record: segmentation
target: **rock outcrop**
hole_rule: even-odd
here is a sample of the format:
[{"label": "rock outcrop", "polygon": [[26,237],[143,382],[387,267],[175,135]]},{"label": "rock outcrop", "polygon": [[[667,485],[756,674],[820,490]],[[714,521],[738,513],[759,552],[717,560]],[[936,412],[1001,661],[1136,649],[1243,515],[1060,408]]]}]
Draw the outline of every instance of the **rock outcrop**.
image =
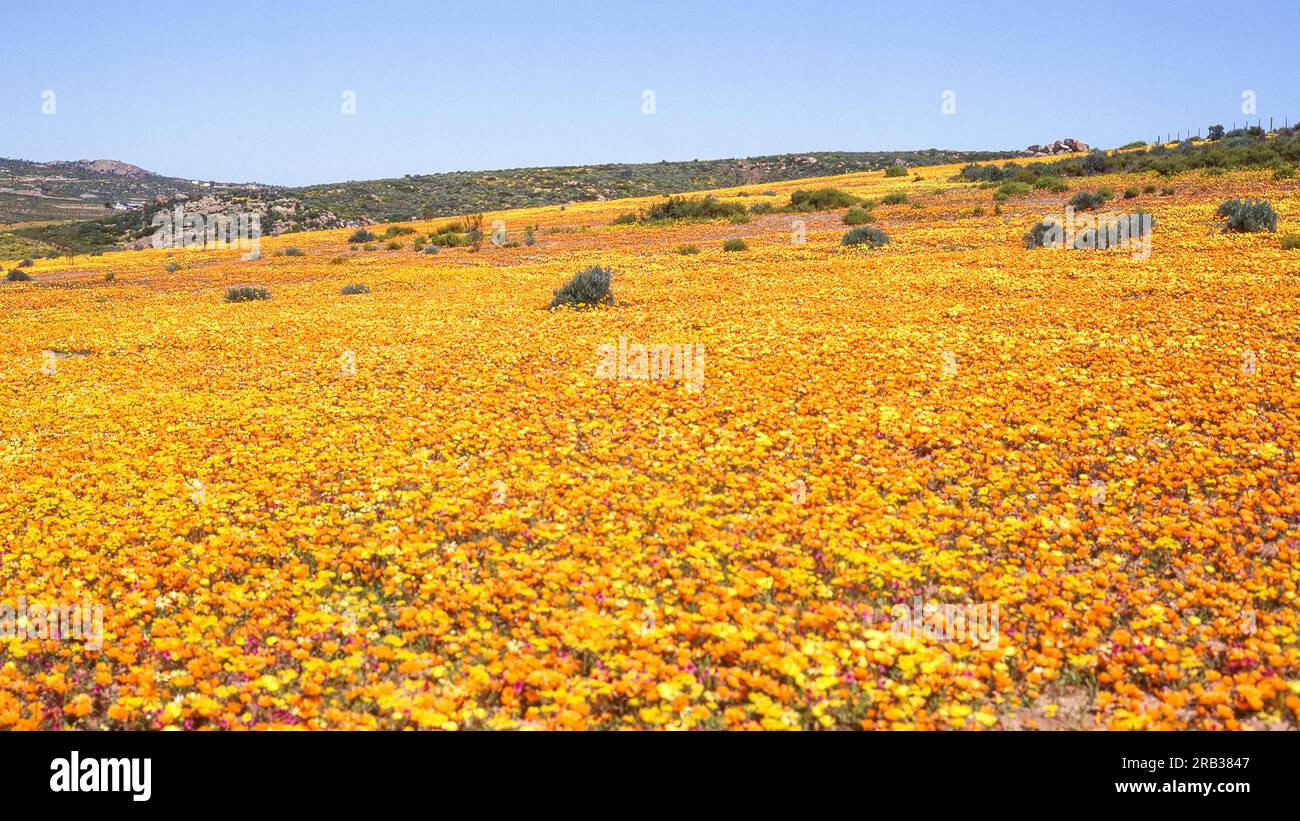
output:
[{"label": "rock outcrop", "polygon": [[1071,138],[1058,140],[1053,143],[1045,145],[1030,145],[1024,151],[1031,156],[1046,156],[1090,151],[1090,146],[1085,142]]}]

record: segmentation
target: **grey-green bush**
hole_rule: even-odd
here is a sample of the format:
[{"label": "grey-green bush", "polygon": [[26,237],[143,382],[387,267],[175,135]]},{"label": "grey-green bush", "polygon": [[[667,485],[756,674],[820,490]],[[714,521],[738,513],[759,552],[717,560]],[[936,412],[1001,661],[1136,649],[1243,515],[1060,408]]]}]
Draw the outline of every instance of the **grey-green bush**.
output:
[{"label": "grey-green bush", "polygon": [[1276,231],[1277,213],[1268,201],[1261,199],[1251,199],[1243,200],[1235,198],[1226,201],[1220,205],[1216,212],[1218,216],[1227,218],[1226,230],[1237,232],[1272,232]]},{"label": "grey-green bush", "polygon": [[873,226],[862,226],[847,232],[842,239],[842,244],[848,246],[866,245],[870,248],[876,248],[890,242],[888,235],[882,230]]},{"label": "grey-green bush", "polygon": [[555,292],[548,309],[553,309],[562,305],[585,306],[610,305],[614,300],[611,287],[613,270],[599,266],[593,266],[578,273]]},{"label": "grey-green bush", "polygon": [[230,288],[226,291],[225,298],[225,302],[243,302],[259,300],[268,300],[272,297],[268,289],[248,286]]}]

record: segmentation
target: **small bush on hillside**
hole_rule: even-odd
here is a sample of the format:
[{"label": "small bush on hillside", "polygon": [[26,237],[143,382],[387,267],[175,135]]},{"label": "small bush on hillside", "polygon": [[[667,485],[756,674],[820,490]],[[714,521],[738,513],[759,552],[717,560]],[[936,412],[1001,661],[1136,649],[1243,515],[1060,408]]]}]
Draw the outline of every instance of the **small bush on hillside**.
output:
[{"label": "small bush on hillside", "polygon": [[348,243],[364,243],[373,241],[377,238],[375,234],[363,228],[358,228],[354,233],[349,236]]},{"label": "small bush on hillside", "polygon": [[848,207],[860,203],[860,198],[840,189],[831,187],[825,187],[816,189],[799,189],[791,194],[789,210],[802,212],[830,210]]},{"label": "small bush on hillside", "polygon": [[1282,250],[1294,250],[1300,247],[1300,234],[1287,233],[1280,238],[1280,246]]},{"label": "small bush on hillside", "polygon": [[175,263],[169,263],[165,269],[168,273],[173,273],[178,271],[180,266]]},{"label": "small bush on hillside", "polygon": [[436,254],[440,252],[440,247],[435,244],[428,244],[423,249],[423,253],[428,254]]},{"label": "small bush on hillside", "polygon": [[1161,187],[1160,194],[1163,196],[1171,196],[1175,194],[1175,189],[1169,186]]},{"label": "small bush on hillside", "polygon": [[1277,214],[1274,208],[1268,201],[1260,199],[1241,200],[1234,198],[1222,203],[1216,211],[1218,216],[1227,218],[1226,230],[1240,232],[1272,232],[1276,230]]},{"label": "small bush on hillside", "polygon": [[1094,192],[1080,191],[1069,200],[1069,204],[1077,211],[1084,211],[1094,209],[1104,204],[1109,197],[1101,191]]},{"label": "small bush on hillside", "polygon": [[105,274],[104,279],[105,282],[114,282],[116,278],[115,272],[110,271]]},{"label": "small bush on hillside", "polygon": [[456,247],[468,244],[468,240],[466,234],[457,232],[438,232],[430,235],[428,241],[433,247]]},{"label": "small bush on hillside", "polygon": [[334,257],[330,260],[330,264],[335,265],[347,264],[349,258],[345,255],[339,255]]},{"label": "small bush on hillside", "polygon": [[457,234],[462,234],[466,232],[466,226],[462,223],[453,221],[444,224],[431,233],[431,239],[434,234],[440,235]]},{"label": "small bush on hillside", "polygon": [[874,221],[874,217],[868,209],[856,206],[848,209],[843,218],[844,225],[860,225],[872,222]]},{"label": "small bush on hillside", "polygon": [[626,212],[616,217],[611,224],[616,225],[635,224],[638,220],[637,214],[633,212]]},{"label": "small bush on hillside", "polygon": [[730,238],[725,241],[722,247],[724,251],[730,252],[743,251],[748,249],[747,243],[741,238]]},{"label": "small bush on hillside", "polygon": [[363,294],[371,292],[368,286],[362,283],[356,283],[347,285],[341,289],[341,295],[347,295]]},{"label": "small bush on hillside", "polygon": [[1292,179],[1296,173],[1295,166],[1289,164],[1279,163],[1273,167],[1273,180],[1280,181]]},{"label": "small bush on hillside", "polygon": [[896,164],[888,166],[885,170],[884,175],[886,177],[902,177],[908,175],[908,169],[903,165]]},{"label": "small bush on hillside", "polygon": [[367,251],[373,251],[377,250],[378,246],[372,243],[368,243],[362,246],[362,250]]},{"label": "small bush on hillside", "polygon": [[30,258],[26,258],[19,262],[17,267],[21,268],[26,267],[30,267],[34,265],[34,260]]},{"label": "small bush on hillside", "polygon": [[305,256],[305,252],[300,248],[295,246],[291,246],[281,250],[278,255],[297,257]]},{"label": "small bush on hillside", "polygon": [[751,215],[759,215],[768,213],[774,210],[771,202],[756,202],[750,206],[748,210]]},{"label": "small bush on hillside", "polygon": [[611,286],[613,270],[598,266],[594,266],[578,273],[560,288],[556,290],[548,309],[553,309],[562,305],[585,306],[608,305],[613,303],[613,296]]},{"label": "small bush on hillside", "polygon": [[1152,194],[1157,192],[1157,186],[1153,184],[1148,184],[1143,187],[1142,191],[1146,194]]},{"label": "small bush on hillside", "polygon": [[1031,249],[1042,247],[1053,248],[1058,246],[1063,240],[1063,230],[1058,223],[1053,220],[1047,220],[1036,223],[1024,237],[1024,246]]},{"label": "small bush on hillside", "polygon": [[16,267],[8,272],[6,279],[11,282],[22,282],[31,281],[31,276]]},{"label": "small bush on hillside", "polygon": [[690,244],[683,245],[678,248],[678,253],[681,255],[690,255],[699,254],[701,250],[698,245]]},{"label": "small bush on hillside", "polygon": [[408,226],[391,226],[383,233],[383,238],[389,238],[397,236],[416,234],[416,229]]},{"label": "small bush on hillside", "polygon": [[907,202],[907,193],[900,191],[887,193],[881,200],[882,204],[891,205],[903,204]]},{"label": "small bush on hillside", "polygon": [[1033,188],[1049,191],[1053,193],[1061,193],[1068,190],[1068,185],[1058,177],[1050,175],[1043,175],[1033,182]]},{"label": "small bush on hillside", "polygon": [[242,287],[233,287],[228,289],[225,294],[225,302],[243,302],[261,300],[269,300],[271,296],[268,289],[248,286]]},{"label": "small bush on hillside", "polygon": [[393,240],[386,243],[384,247],[388,250],[399,250],[403,247],[401,242]]},{"label": "small bush on hillside", "polygon": [[873,226],[865,226],[852,229],[842,237],[842,244],[848,246],[866,245],[870,248],[877,248],[890,242],[889,236],[882,230]]},{"label": "small bush on hillside", "polygon": [[702,221],[744,216],[745,208],[741,203],[720,201],[711,196],[700,198],[670,197],[664,201],[653,204],[647,210],[643,221],[654,222],[678,220],[689,221]]},{"label": "small bush on hillside", "polygon": [[998,202],[1003,202],[1014,196],[1021,196],[1031,192],[1032,188],[1029,184],[1018,181],[1009,181],[1001,184],[993,196],[994,200]]},{"label": "small bush on hillside", "polygon": [[1131,199],[1139,197],[1139,189],[1131,187],[1125,190],[1123,195],[1125,199]]}]

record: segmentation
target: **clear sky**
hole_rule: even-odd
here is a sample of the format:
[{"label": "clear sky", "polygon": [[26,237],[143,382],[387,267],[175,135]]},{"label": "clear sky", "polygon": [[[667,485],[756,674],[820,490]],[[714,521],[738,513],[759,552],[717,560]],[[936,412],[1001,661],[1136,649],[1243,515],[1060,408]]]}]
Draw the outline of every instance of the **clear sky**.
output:
[{"label": "clear sky", "polygon": [[[0,12],[0,156],[39,160],[111,158],[185,178],[296,184],[506,167],[715,158],[818,150],[1005,149],[1072,136],[1106,148],[1161,133],[1244,120],[1242,92],[1254,92],[1256,118],[1300,118],[1300,0],[1060,3],[948,2],[764,2],[476,2],[227,0],[211,3],[4,0]],[[342,114],[344,91],[355,92],[356,113]],[[654,91],[654,114],[641,113],[646,90]],[[942,113],[943,93],[951,90],[956,114]],[[42,113],[45,91],[53,91],[54,114]]]}]

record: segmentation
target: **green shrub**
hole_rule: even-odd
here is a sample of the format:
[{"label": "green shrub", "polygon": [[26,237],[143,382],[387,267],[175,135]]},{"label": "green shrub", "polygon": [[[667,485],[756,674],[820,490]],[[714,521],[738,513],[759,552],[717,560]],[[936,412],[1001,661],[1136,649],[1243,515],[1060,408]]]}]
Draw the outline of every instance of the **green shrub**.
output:
[{"label": "green shrub", "polygon": [[1053,193],[1061,193],[1068,190],[1068,185],[1058,177],[1050,175],[1044,175],[1037,178],[1033,184],[1033,188],[1047,190]]},{"label": "green shrub", "polygon": [[908,170],[905,165],[896,164],[888,166],[885,170],[884,175],[886,177],[903,177],[908,175]]},{"label": "green shrub", "polygon": [[751,215],[759,215],[768,213],[774,210],[772,204],[769,202],[756,202],[750,206],[748,210]]},{"label": "green shrub", "polygon": [[698,245],[690,244],[683,245],[678,248],[678,253],[682,255],[690,255],[699,254],[701,250]]},{"label": "green shrub", "polygon": [[104,279],[105,282],[114,282],[116,278],[115,272],[110,271],[105,274]]},{"label": "green shrub", "polygon": [[548,309],[553,309],[561,305],[586,306],[606,305],[613,304],[613,297],[611,286],[613,271],[599,266],[594,266],[578,273],[560,288],[556,290]]},{"label": "green shrub", "polygon": [[348,239],[348,243],[364,243],[373,241],[377,238],[375,234],[363,228],[358,228]]},{"label": "green shrub", "polygon": [[436,254],[440,252],[440,247],[435,244],[428,244],[423,249],[423,253],[428,254]]},{"label": "green shrub", "polygon": [[168,273],[173,273],[178,271],[180,266],[175,263],[169,263],[165,269]]},{"label": "green shrub", "polygon": [[1024,245],[1028,248],[1046,247],[1051,248],[1057,247],[1063,240],[1063,230],[1055,220],[1047,220],[1036,223],[1024,237]]},{"label": "green shrub", "polygon": [[467,245],[469,242],[467,233],[457,232],[443,232],[439,231],[430,235],[428,241],[432,247],[455,247]]},{"label": "green shrub", "polygon": [[710,195],[702,198],[670,197],[664,201],[653,204],[646,212],[643,221],[647,222],[682,221],[704,221],[745,215],[745,208],[741,203],[720,201]]},{"label": "green shrub", "polygon": [[446,223],[439,227],[429,236],[432,241],[434,235],[439,235],[462,234],[466,233],[467,227],[462,223],[453,221]]},{"label": "green shrub", "polygon": [[1169,186],[1161,187],[1160,194],[1163,196],[1171,196],[1175,194],[1175,189]]},{"label": "green shrub", "polygon": [[844,225],[860,225],[873,222],[874,218],[870,210],[856,206],[848,209],[843,218]]},{"label": "green shrub", "polygon": [[362,250],[367,251],[373,251],[377,250],[377,245],[370,243],[366,243],[362,248]]},{"label": "green shrub", "polygon": [[1273,180],[1280,181],[1292,179],[1295,175],[1296,171],[1295,166],[1285,163],[1278,163],[1273,168]]},{"label": "green shrub", "polygon": [[853,229],[845,234],[842,239],[842,244],[848,246],[866,245],[870,248],[877,248],[890,242],[888,235],[882,230],[873,226],[861,226]]},{"label": "green shrub", "polygon": [[22,282],[31,281],[31,277],[25,272],[17,268],[14,268],[7,273],[7,280],[11,282]]},{"label": "green shrub", "polygon": [[342,288],[341,293],[343,295],[365,294],[370,292],[368,286],[362,283],[356,283],[354,284],[349,284]]},{"label": "green shrub", "polygon": [[901,191],[895,191],[887,194],[882,198],[882,204],[889,205],[894,205],[906,203],[908,198],[906,193]]},{"label": "green shrub", "polygon": [[400,250],[403,246],[401,242],[394,240],[390,240],[392,241],[387,242],[384,247],[388,250]]},{"label": "green shrub", "polygon": [[1277,214],[1274,208],[1268,201],[1261,199],[1252,199],[1242,200],[1234,198],[1226,201],[1220,205],[1216,212],[1218,216],[1227,218],[1226,230],[1240,232],[1272,232],[1276,230]]},{"label": "green shrub", "polygon": [[861,203],[860,198],[840,189],[831,187],[825,187],[816,189],[800,189],[793,192],[791,196],[789,210],[801,212],[831,210],[847,207]]},{"label": "green shrub", "polygon": [[234,287],[228,289],[225,294],[225,302],[242,302],[260,300],[269,300],[271,296],[268,289],[248,286]]},{"label": "green shrub", "polygon": [[724,242],[722,247],[724,251],[730,252],[743,251],[748,249],[747,243],[741,238],[729,238]]},{"label": "green shrub", "polygon": [[616,225],[635,224],[638,220],[637,214],[633,212],[626,212],[616,217],[611,224]]},{"label": "green shrub", "polygon": [[1300,234],[1289,233],[1284,235],[1280,239],[1280,246],[1282,250],[1294,250],[1300,247]]},{"label": "green shrub", "polygon": [[26,258],[19,262],[17,267],[21,268],[24,267],[30,267],[34,265],[34,260],[30,258]]},{"label": "green shrub", "polygon": [[536,227],[531,225],[525,227],[524,245],[531,247],[534,246],[536,242]]},{"label": "green shrub", "polygon": [[383,238],[389,238],[397,236],[416,234],[416,229],[408,226],[389,226],[381,237]]},{"label": "green shrub", "polygon": [[1103,189],[1096,192],[1080,191],[1069,200],[1069,204],[1077,211],[1083,211],[1095,209],[1105,203],[1109,198],[1108,194],[1102,193],[1107,189]]},{"label": "green shrub", "polygon": [[1153,184],[1149,184],[1144,186],[1142,190],[1144,194],[1152,194],[1157,192],[1157,186]]},{"label": "green shrub", "polygon": [[300,248],[295,246],[291,246],[283,249],[279,252],[279,255],[297,257],[306,256],[305,252]]},{"label": "green shrub", "polygon": [[334,257],[330,260],[330,264],[335,265],[347,264],[349,258],[345,255],[339,255]]},{"label": "green shrub", "polygon": [[1139,189],[1131,187],[1125,190],[1123,195],[1125,199],[1131,199],[1139,197]]},{"label": "green shrub", "polygon": [[1014,196],[1021,196],[1031,192],[1032,188],[1029,184],[1018,181],[1009,181],[1001,184],[993,196],[994,200],[998,202],[1003,202]]}]

